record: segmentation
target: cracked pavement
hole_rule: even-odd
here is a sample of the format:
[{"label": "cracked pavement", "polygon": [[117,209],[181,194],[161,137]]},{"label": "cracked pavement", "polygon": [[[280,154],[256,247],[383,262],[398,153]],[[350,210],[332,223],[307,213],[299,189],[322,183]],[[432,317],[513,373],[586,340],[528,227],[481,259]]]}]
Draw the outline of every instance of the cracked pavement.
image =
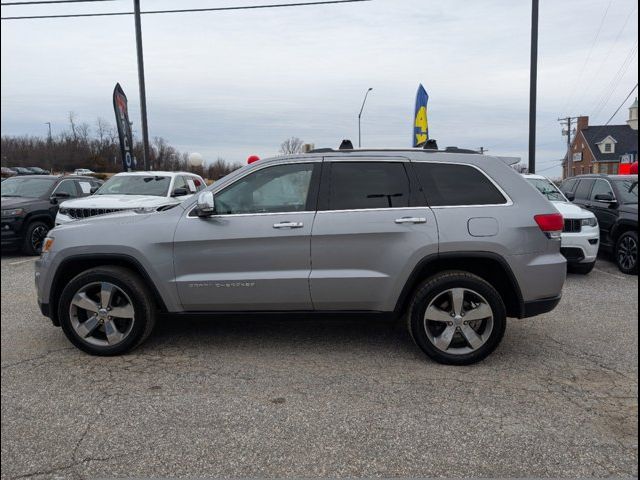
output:
[{"label": "cracked pavement", "polygon": [[99,358],[86,355],[70,345],[59,328],[40,315],[35,301],[32,260],[3,254],[1,268],[2,478],[181,477],[436,477],[571,477],[638,476],[638,278],[624,276],[603,258],[589,277],[570,275],[558,310],[531,320],[510,320],[502,346],[483,363],[470,367],[441,366],[430,361],[413,345],[398,323],[366,320],[163,320],[145,345],[125,357]]}]

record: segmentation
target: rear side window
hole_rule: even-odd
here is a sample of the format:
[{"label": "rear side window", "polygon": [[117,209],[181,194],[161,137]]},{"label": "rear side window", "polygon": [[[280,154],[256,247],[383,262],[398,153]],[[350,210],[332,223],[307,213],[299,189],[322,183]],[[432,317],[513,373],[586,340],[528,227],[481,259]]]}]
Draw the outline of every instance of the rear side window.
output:
[{"label": "rear side window", "polygon": [[594,185],[594,180],[584,179],[580,181],[575,192],[575,199],[586,200],[590,199],[590,193],[592,189],[593,183]]},{"label": "rear side window", "polygon": [[505,204],[507,200],[491,181],[481,172],[476,168],[465,165],[429,163],[421,163],[415,162],[413,166],[417,173],[418,179],[423,189],[429,206],[454,206],[477,205],[492,205]]},{"label": "rear side window", "polygon": [[404,208],[409,206],[410,198],[410,191],[409,180],[404,165],[399,162],[333,162],[331,166],[329,205],[330,210],[372,209],[379,208]]}]

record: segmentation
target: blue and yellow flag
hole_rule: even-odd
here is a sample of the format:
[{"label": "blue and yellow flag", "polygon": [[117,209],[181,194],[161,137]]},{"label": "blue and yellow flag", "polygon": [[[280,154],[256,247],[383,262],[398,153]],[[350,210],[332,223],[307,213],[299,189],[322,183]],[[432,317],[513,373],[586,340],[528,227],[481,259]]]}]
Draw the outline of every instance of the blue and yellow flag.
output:
[{"label": "blue and yellow flag", "polygon": [[428,115],[427,111],[428,95],[422,84],[420,84],[417,92],[416,99],[414,119],[413,140],[413,147],[421,146],[429,139],[428,128]]}]

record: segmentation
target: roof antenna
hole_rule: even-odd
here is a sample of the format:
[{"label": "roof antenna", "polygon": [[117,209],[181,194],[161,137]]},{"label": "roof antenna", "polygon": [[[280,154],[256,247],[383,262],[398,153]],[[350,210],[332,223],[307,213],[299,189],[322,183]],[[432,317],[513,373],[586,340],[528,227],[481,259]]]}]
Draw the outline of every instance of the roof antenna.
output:
[{"label": "roof antenna", "polygon": [[343,139],[339,147],[339,150],[353,150],[354,148],[352,143],[351,140],[347,139]]}]

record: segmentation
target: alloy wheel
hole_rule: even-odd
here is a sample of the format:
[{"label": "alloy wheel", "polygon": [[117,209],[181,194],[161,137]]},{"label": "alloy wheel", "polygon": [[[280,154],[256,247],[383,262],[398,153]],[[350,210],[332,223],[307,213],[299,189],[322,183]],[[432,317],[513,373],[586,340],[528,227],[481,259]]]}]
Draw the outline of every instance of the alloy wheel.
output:
[{"label": "alloy wheel", "polygon": [[33,229],[30,240],[32,248],[36,252],[40,252],[42,248],[44,240],[47,236],[48,230],[44,225],[39,225]]},{"label": "alloy wheel", "polygon": [[426,334],[431,343],[439,350],[448,354],[463,355],[476,351],[484,345],[490,337],[494,324],[494,318],[492,308],[484,297],[471,289],[463,288],[452,288],[439,293],[429,304],[424,315],[424,326]]},{"label": "alloy wheel", "polygon": [[619,245],[618,252],[617,251],[618,262],[621,267],[627,270],[631,269],[637,264],[638,252],[638,246],[636,241],[632,236],[627,236],[622,239]]},{"label": "alloy wheel", "polygon": [[125,292],[113,283],[105,282],[95,282],[86,285],[79,289],[72,298],[69,310],[69,316],[73,329],[82,340],[92,345],[101,346],[114,346],[124,341],[131,332],[135,321],[135,313],[132,301]]}]

